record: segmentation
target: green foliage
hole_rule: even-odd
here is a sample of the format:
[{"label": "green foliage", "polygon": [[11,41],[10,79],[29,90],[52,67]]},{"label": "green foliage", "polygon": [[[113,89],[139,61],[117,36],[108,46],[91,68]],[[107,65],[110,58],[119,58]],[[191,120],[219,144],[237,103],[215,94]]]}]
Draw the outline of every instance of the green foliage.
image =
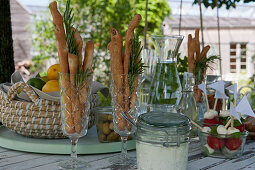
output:
[{"label": "green foliage", "polygon": [[100,92],[96,93],[99,95],[99,106],[111,106],[111,97],[110,94],[107,98],[103,96]]},{"label": "green foliage", "polygon": [[74,38],[75,31],[73,29],[72,31],[73,25],[74,14],[72,12],[73,9],[70,6],[70,0],[68,0],[66,4],[66,8],[64,14],[64,21],[66,37],[66,42],[68,49],[69,52],[77,56],[79,55],[79,51],[78,48],[79,44],[77,44],[76,40]]},{"label": "green foliage", "polygon": [[214,63],[215,63],[215,60],[220,60],[220,57],[218,56],[208,56],[210,57],[205,57],[200,60],[199,62],[195,62],[195,68],[193,72],[195,80],[195,84],[201,84],[204,79],[204,75],[203,75],[206,71],[207,68],[214,69],[210,67],[209,64]]},{"label": "green foliage", "polygon": [[[143,19],[138,29],[143,31],[144,27],[145,9],[145,0],[90,0],[72,0],[71,5],[73,9],[74,17],[73,21],[75,27],[79,27],[79,31],[84,41],[92,40],[95,44],[94,69],[94,74],[97,80],[103,82],[109,82],[108,77],[110,70],[110,58],[107,50],[107,46],[110,41],[110,34],[109,32],[111,27],[115,27],[120,32],[123,37],[123,41],[125,38],[125,32],[131,19],[135,14],[139,13],[142,15]],[[41,19],[35,23],[35,29],[34,34],[36,34],[35,38],[33,42],[34,48],[38,54],[33,57],[34,71],[43,66],[43,61],[44,61],[52,57],[57,57],[57,51],[56,40],[53,29],[52,18],[48,9],[47,11]],[[163,19],[170,14],[170,9],[166,0],[155,0],[149,1],[148,22],[148,34],[155,34],[160,32]],[[62,1],[58,0],[59,7],[64,7],[66,0]],[[59,8],[62,15],[63,13],[63,8]]]},{"label": "green foliage", "polygon": [[[166,0],[148,0],[148,15],[147,19],[148,25],[148,34],[149,34],[153,33],[154,35],[157,34],[162,34],[161,31],[161,27],[164,17],[169,15],[170,13],[170,9]],[[140,24],[138,28],[139,31],[143,31],[145,26],[145,16],[146,0],[135,0],[135,13],[140,13],[143,19]]]},{"label": "green foliage", "polygon": [[128,72],[129,76],[128,78],[129,78],[128,82],[130,89],[131,93],[132,93],[135,80],[136,76],[143,73],[144,69],[145,66],[140,57],[141,51],[143,47],[142,45],[141,47],[141,41],[139,41],[139,36],[140,34],[136,32],[133,36],[132,41],[131,56],[130,54],[129,68]]},{"label": "green foliage", "polygon": [[[236,3],[241,2],[245,3],[254,2],[254,0],[218,0],[218,6],[219,8],[223,6],[224,5],[226,5],[227,10],[228,9],[232,7],[234,8],[236,7]],[[201,0],[201,4],[202,2],[206,8],[211,7],[212,9],[216,7],[216,4],[217,0]],[[198,4],[198,0],[194,0],[194,3],[192,4]]]},{"label": "green foliage", "polygon": [[187,56],[184,56],[184,57],[182,60],[180,56],[181,54],[182,53],[178,53],[177,56],[177,70],[179,74],[185,74],[183,73],[188,71],[188,60]]},{"label": "green foliage", "polygon": [[54,28],[52,22],[51,16],[49,12],[49,11],[42,13],[42,16],[33,16],[36,17],[40,17],[37,21],[34,26],[33,37],[33,49],[35,52],[35,54],[32,59],[33,64],[30,70],[32,72],[36,71],[45,67],[44,62],[44,61],[49,59],[52,58],[57,58],[57,42],[56,37],[54,33]]}]

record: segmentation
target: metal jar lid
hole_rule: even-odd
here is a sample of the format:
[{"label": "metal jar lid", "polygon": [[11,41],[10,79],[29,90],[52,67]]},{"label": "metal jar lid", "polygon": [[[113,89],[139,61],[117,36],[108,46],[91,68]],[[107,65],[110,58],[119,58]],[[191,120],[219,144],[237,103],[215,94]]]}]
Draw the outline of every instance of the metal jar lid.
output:
[{"label": "metal jar lid", "polygon": [[189,118],[183,115],[177,114],[178,113],[160,112],[149,112],[144,114],[143,114],[138,117],[137,126],[137,131],[136,135],[138,141],[141,141],[149,143],[161,144],[166,147],[175,146],[180,146],[181,143],[184,143],[189,142],[189,134],[191,127]]},{"label": "metal jar lid", "polygon": [[97,115],[97,113],[112,114],[112,106],[102,106],[100,107],[96,107],[93,109],[93,113],[94,111]]}]

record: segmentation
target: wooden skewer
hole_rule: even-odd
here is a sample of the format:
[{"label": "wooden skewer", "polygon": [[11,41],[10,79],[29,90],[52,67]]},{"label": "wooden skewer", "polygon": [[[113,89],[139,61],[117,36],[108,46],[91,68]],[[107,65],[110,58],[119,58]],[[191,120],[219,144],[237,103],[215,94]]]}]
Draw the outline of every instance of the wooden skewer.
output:
[{"label": "wooden skewer", "polygon": [[225,126],[226,130],[231,123],[231,129],[233,129],[234,121],[234,117],[233,116],[229,116],[232,117],[230,119]]},{"label": "wooden skewer", "polygon": [[195,126],[201,130],[204,129],[202,127],[192,120],[190,118],[191,123]]},{"label": "wooden skewer", "polygon": [[206,99],[207,109],[208,113],[210,109],[209,107],[209,104],[207,94],[205,93]]},{"label": "wooden skewer", "polygon": [[214,105],[213,110],[216,110],[217,102],[218,102],[218,98],[216,98]]},{"label": "wooden skewer", "polygon": [[230,119],[225,126],[226,130],[227,129],[231,122],[231,119]]},{"label": "wooden skewer", "polygon": [[223,101],[222,110],[226,111],[224,110],[226,110],[226,106],[225,95],[223,93],[222,96]]},{"label": "wooden skewer", "polygon": [[234,123],[234,119],[232,115],[230,121],[231,119],[231,129],[233,129]]}]

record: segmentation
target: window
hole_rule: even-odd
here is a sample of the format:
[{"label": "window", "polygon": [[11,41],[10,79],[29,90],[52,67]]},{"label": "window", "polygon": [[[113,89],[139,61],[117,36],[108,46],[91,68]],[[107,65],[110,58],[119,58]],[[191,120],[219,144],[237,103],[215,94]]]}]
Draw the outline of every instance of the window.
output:
[{"label": "window", "polygon": [[240,49],[241,53],[240,58],[241,71],[245,71],[246,69],[246,53],[247,49],[246,48],[246,44],[240,44]]},{"label": "window", "polygon": [[247,61],[247,43],[230,43],[230,72],[232,73],[236,73],[242,71],[246,71],[247,65],[246,61]]},{"label": "window", "polygon": [[236,73],[236,50],[237,44],[233,43],[231,43],[230,46],[230,72],[232,73]]}]

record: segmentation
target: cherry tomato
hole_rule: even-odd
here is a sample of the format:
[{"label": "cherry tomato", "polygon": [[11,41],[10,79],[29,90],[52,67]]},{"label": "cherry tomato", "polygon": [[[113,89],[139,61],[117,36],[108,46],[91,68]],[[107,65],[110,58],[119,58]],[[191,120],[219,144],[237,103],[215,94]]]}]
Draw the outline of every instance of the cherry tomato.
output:
[{"label": "cherry tomato", "polygon": [[222,139],[220,139],[216,137],[212,136],[208,136],[207,139],[207,144],[213,149],[218,150],[222,148],[223,148],[223,147],[225,143],[226,142]]},{"label": "cherry tomato", "polygon": [[203,126],[208,126],[209,127],[214,126],[214,125],[219,123],[217,119],[217,117],[212,118],[214,119],[204,119],[204,121],[205,125]]},{"label": "cherry tomato", "polygon": [[226,142],[225,146],[230,150],[234,150],[238,149],[241,145],[242,144],[242,140],[238,138],[230,138],[226,140]]}]

